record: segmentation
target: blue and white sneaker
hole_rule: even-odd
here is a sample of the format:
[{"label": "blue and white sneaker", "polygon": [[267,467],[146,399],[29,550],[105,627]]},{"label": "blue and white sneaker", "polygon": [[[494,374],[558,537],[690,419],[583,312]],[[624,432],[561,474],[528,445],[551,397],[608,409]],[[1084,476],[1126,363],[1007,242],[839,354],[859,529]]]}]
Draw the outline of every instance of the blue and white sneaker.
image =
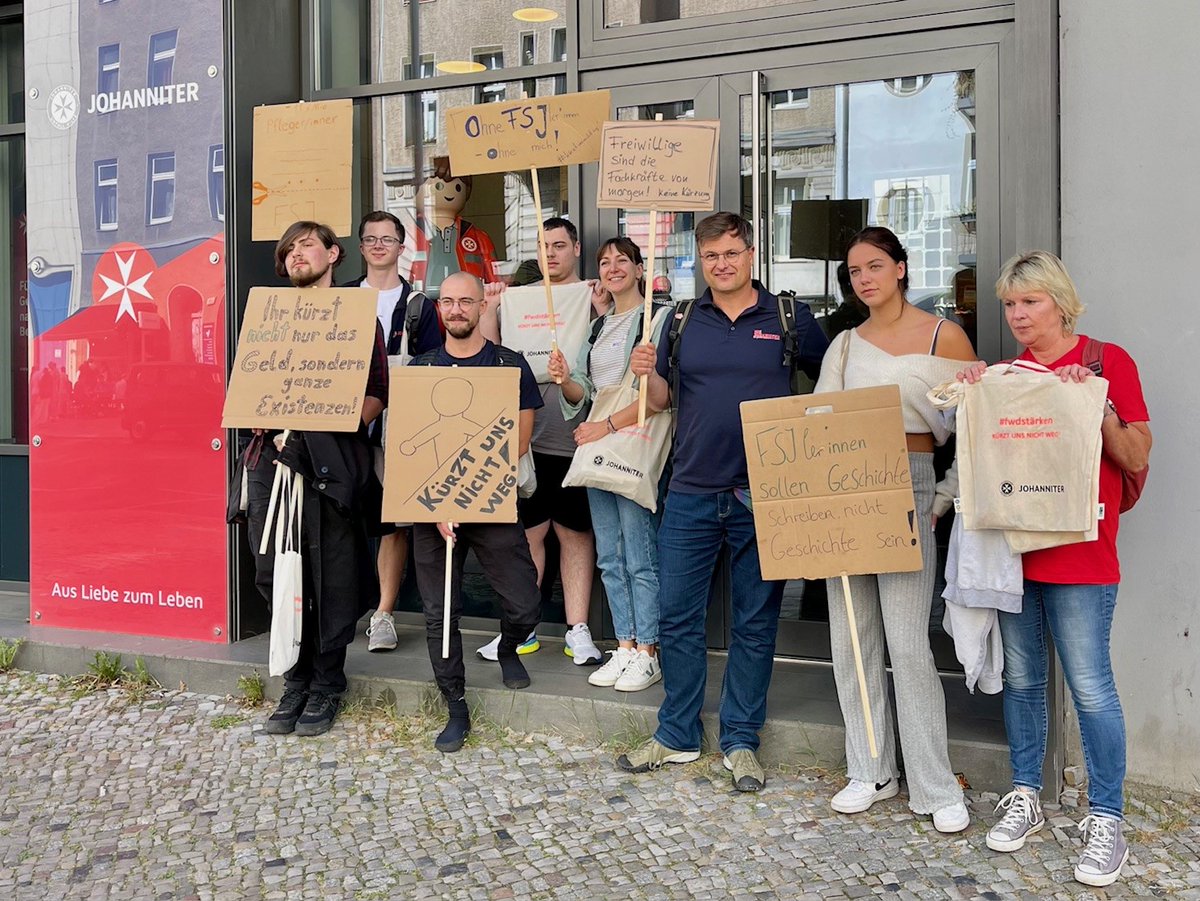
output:
[{"label": "blue and white sneaker", "polygon": [[[501,636],[497,635],[493,640],[476,651],[476,655],[481,659],[494,662],[498,661],[498,647]],[[517,646],[517,655],[523,655],[533,653],[540,649],[540,642],[535,632],[531,632],[527,639]]]}]

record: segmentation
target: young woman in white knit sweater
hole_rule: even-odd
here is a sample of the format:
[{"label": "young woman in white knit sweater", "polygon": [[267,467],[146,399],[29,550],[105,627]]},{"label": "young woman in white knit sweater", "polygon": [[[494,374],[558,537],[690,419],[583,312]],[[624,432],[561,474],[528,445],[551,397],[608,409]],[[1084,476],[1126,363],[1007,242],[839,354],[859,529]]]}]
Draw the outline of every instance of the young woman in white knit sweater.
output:
[{"label": "young woman in white knit sweater", "polygon": [[[935,828],[943,832],[960,832],[970,823],[962,791],[949,763],[944,695],[935,666],[927,632],[933,592],[936,551],[932,531],[924,531],[921,539],[922,571],[849,577],[879,757],[871,758],[840,578],[828,580],[830,631],[835,678],[846,730],[846,752],[849,783],[831,799],[832,808],[845,814],[866,811],[875,801],[893,797],[899,792],[894,733],[890,720],[884,654],[884,638],[891,658],[910,809],[919,814],[933,814]],[[962,361],[976,361],[975,351],[961,327],[910,305],[905,296],[908,286],[907,253],[891,230],[873,226],[856,234],[845,255],[854,291],[870,310],[867,322],[836,337],[824,358],[816,393],[897,383],[900,390],[918,522],[927,530],[950,507],[954,490],[936,491],[932,450],[948,438],[947,426],[925,396],[929,389],[956,376]]]}]

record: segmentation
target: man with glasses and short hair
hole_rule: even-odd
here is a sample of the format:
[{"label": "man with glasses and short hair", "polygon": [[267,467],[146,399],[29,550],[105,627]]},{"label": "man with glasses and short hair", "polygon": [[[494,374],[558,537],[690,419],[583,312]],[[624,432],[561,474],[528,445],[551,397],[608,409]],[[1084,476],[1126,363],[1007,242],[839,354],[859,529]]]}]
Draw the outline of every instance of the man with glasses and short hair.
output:
[{"label": "man with glasses and short hair", "polygon": [[[404,247],[405,231],[398,218],[387,211],[371,211],[362,218],[358,230],[360,249],[366,268],[364,279],[351,285],[378,289],[377,317],[386,336],[388,355],[414,356],[439,347],[443,338],[434,303],[419,294],[414,295],[410,284],[399,275],[398,261]],[[372,615],[366,631],[369,651],[380,652],[394,649],[398,642],[392,614],[407,565],[409,532],[407,524],[384,523],[372,527],[372,532],[380,537],[377,561],[380,588],[378,608]],[[414,327],[405,325],[409,301],[423,304]],[[372,440],[382,460],[382,428],[377,424],[372,430]]]},{"label": "man with glasses and short hair", "polygon": [[[720,705],[720,747],[737,791],[759,791],[765,777],[756,755],[765,714],[784,582],[762,580],[750,498],[740,413],[741,402],[790,394],[792,374],[777,299],[753,278],[754,252],[751,224],[737,214],[721,211],[701,221],[694,231],[707,290],[693,305],[686,331],[676,331],[678,397],[671,397],[669,344],[636,346],[631,357],[631,371],[648,382],[648,405],[658,411],[675,406],[677,421],[672,474],[659,531],[660,649],[665,695],[655,736],[641,747],[618,758],[620,768],[639,773],[667,764],[689,762],[699,758],[702,730],[700,718],[707,674],[706,617],[712,573],[724,545],[730,550],[732,628]],[[796,305],[795,352],[800,369],[816,380],[828,342],[806,305]]]},{"label": "man with glasses and short hair", "polygon": [[[536,627],[541,611],[536,571],[523,528],[519,523],[418,523],[413,526],[415,568],[426,621],[428,648],[436,682],[449,707],[448,724],[435,741],[435,749],[445,752],[459,751],[470,730],[470,718],[465,696],[465,671],[460,628],[462,574],[467,549],[472,549],[502,604],[501,633],[497,648],[504,686],[515,689],[526,688],[531,682],[517,655],[517,647]],[[445,345],[413,359],[412,365],[443,366],[512,366],[520,370],[518,453],[524,453],[530,444],[535,410],[544,405],[534,375],[524,357],[485,338],[477,328],[485,305],[483,285],[475,276],[462,272],[449,275],[442,283],[438,302],[446,328]],[[446,538],[452,538],[454,566],[449,658],[442,659],[442,642]]]}]

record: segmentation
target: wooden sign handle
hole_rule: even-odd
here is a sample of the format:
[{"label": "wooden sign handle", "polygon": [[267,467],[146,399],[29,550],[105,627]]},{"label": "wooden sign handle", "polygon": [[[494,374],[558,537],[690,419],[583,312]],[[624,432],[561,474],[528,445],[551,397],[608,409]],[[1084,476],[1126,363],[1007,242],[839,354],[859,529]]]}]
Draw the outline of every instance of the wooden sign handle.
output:
[{"label": "wooden sign handle", "polygon": [[450,652],[450,632],[452,601],[452,582],[454,541],[453,537],[447,536],[445,540],[445,565],[444,588],[443,626],[442,643],[442,659],[448,659]]},{"label": "wooden sign handle", "polygon": [[[647,268],[645,273],[646,287],[644,301],[643,344],[651,343],[651,330],[650,326],[653,316],[653,285],[657,236],[657,210],[653,209],[649,211],[649,247],[647,257]],[[644,426],[646,422],[649,378],[642,378],[639,385],[638,422],[639,427]]]},{"label": "wooden sign handle", "polygon": [[863,706],[865,724],[868,736],[871,758],[876,759],[880,756],[875,738],[873,720],[862,657],[848,574],[844,570],[840,575],[844,598],[860,694]]},{"label": "wooden sign handle", "polygon": [[[551,337],[551,348],[554,352],[558,349],[557,334],[557,324],[552,291],[552,287],[548,271],[545,243],[545,234],[538,171],[534,167],[531,171],[531,182],[537,222],[539,268],[542,274],[542,281],[545,288],[547,307]],[[561,379],[555,379],[555,384],[561,384]]]}]

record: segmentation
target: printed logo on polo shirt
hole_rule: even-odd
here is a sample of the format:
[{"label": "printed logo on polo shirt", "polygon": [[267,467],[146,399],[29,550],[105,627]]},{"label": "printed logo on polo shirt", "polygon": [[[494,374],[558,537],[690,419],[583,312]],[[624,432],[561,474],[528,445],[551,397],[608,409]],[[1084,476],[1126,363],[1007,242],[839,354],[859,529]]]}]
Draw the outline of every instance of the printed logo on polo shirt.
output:
[{"label": "printed logo on polo shirt", "polygon": [[764,331],[760,329],[755,329],[752,335],[754,339],[770,340],[777,341],[781,341],[781,335]]}]

